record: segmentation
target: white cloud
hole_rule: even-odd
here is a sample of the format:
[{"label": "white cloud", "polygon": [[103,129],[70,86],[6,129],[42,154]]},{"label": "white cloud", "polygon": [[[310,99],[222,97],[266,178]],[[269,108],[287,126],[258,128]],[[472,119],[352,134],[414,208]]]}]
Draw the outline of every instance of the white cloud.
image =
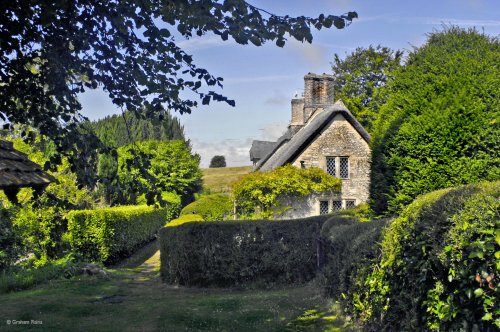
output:
[{"label": "white cloud", "polygon": [[210,36],[204,35],[200,37],[196,36],[189,39],[178,41],[176,45],[186,51],[192,52],[198,50],[224,46],[230,44],[223,41],[219,36],[214,35]]},{"label": "white cloud", "polygon": [[284,132],[287,126],[285,123],[272,123],[262,128],[260,133],[256,132],[256,137],[251,137],[239,139],[227,139],[207,142],[196,138],[191,140],[193,151],[201,156],[201,163],[200,167],[207,168],[214,155],[224,155],[228,167],[239,166],[245,166],[252,165],[249,156],[249,152],[253,139],[276,141]]},{"label": "white cloud", "polygon": [[268,141],[275,141],[284,134],[285,130],[286,130],[288,125],[287,123],[278,122],[276,123],[272,123],[268,125],[261,129],[261,137],[260,139]]},{"label": "white cloud", "polygon": [[216,155],[223,155],[226,160],[227,167],[252,165],[249,156],[249,151],[253,140],[249,138],[246,139],[228,139],[211,142],[204,142],[198,139],[192,139],[191,142],[194,152],[198,153],[201,157],[201,168],[208,168],[211,159]]},{"label": "white cloud", "polygon": [[233,78],[229,78],[225,80],[225,83],[236,84],[241,83],[245,84],[246,83],[256,83],[265,82],[286,81],[297,77],[294,75],[267,75],[265,76],[245,77]]},{"label": "white cloud", "polygon": [[290,96],[285,95],[281,90],[274,89],[273,93],[269,97],[268,96],[264,102],[269,105],[278,106],[284,106],[289,104],[290,102]]}]

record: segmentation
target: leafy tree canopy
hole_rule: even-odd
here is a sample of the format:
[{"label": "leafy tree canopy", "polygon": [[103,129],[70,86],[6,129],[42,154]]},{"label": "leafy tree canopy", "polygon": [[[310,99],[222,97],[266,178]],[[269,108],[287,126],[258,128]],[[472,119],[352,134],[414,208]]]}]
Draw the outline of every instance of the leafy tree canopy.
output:
[{"label": "leafy tree canopy", "polygon": [[465,30],[455,27],[449,27],[429,34],[427,42],[409,55],[406,65],[395,73],[395,79],[390,84],[390,91],[387,103],[382,108],[374,130],[372,179],[371,184],[372,206],[376,212],[380,213],[388,209],[393,212],[398,211],[418,195],[438,189],[468,183],[476,183],[482,180],[494,180],[500,178],[500,85],[500,68],[497,63],[500,56],[500,43],[498,39],[489,37],[473,29]]},{"label": "leafy tree canopy", "polygon": [[334,77],[334,89],[336,99],[342,99],[348,108],[357,118],[368,131],[371,132],[372,124],[376,118],[379,108],[385,101],[387,96],[384,90],[379,89],[386,85],[388,81],[393,78],[393,71],[400,67],[402,58],[403,52],[399,51],[394,51],[389,48],[378,45],[365,48],[358,48],[343,59],[336,53],[332,65]]},{"label": "leafy tree canopy", "polygon": [[149,140],[185,140],[184,129],[179,120],[167,111],[164,118],[161,122],[158,118],[148,119],[144,119],[136,116],[131,112],[125,112],[124,115],[116,115],[108,116],[103,119],[90,123],[90,127],[94,130],[98,137],[107,145],[113,147],[119,147],[124,146],[136,141]]},{"label": "leafy tree canopy", "polygon": [[194,194],[201,190],[202,184],[202,174],[199,168],[200,156],[192,153],[187,143],[183,141],[160,141],[148,140],[118,148],[118,155],[117,176],[115,185],[116,189],[111,204],[136,204],[139,197],[144,194],[148,204],[155,201],[159,202],[163,201],[162,194],[166,192],[175,193],[181,197],[182,206],[194,200]]},{"label": "leafy tree canopy", "polygon": [[[242,0],[220,0],[110,1],[91,1],[87,0],[61,1],[46,0],[28,1],[2,1],[0,12],[0,117],[3,121],[28,124],[38,128],[40,133],[54,136],[58,133],[71,131],[81,119],[78,93],[101,86],[114,103],[123,109],[147,116],[164,112],[163,106],[170,110],[189,113],[198,103],[197,99],[206,104],[213,100],[235,103],[207,87],[222,86],[222,78],[214,77],[206,70],[195,65],[193,58],[178,46],[173,35],[174,28],[183,37],[201,36],[207,33],[214,33],[224,40],[232,38],[239,44],[261,45],[267,41],[274,41],[278,47],[284,46],[287,35],[304,42],[312,42],[311,28],[343,28],[358,16],[354,11],[341,16],[321,15],[317,18],[280,16],[269,13]],[[185,89],[199,98],[187,99],[180,94]]]},{"label": "leafy tree canopy", "polygon": [[212,158],[210,163],[209,168],[221,168],[226,167],[226,163],[225,156],[219,155],[217,155]]}]

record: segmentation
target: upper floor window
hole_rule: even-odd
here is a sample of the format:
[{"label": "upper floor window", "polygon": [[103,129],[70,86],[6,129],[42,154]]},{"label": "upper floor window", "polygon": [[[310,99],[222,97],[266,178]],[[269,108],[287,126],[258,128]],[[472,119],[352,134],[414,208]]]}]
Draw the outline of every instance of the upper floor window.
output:
[{"label": "upper floor window", "polygon": [[326,167],[327,173],[333,176],[336,176],[336,157],[327,157],[326,160]]},{"label": "upper floor window", "polygon": [[326,157],[326,169],[327,173],[333,176],[343,179],[348,179],[349,177],[349,157]]},{"label": "upper floor window", "polygon": [[349,178],[349,162],[348,157],[341,157],[339,158],[340,160],[340,178],[345,179]]}]

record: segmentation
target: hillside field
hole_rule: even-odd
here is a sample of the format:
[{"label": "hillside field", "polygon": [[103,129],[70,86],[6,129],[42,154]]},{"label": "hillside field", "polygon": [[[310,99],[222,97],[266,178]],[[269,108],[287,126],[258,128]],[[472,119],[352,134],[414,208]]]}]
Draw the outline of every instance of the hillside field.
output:
[{"label": "hillside field", "polygon": [[229,193],[230,189],[230,184],[237,180],[237,179],[243,175],[250,173],[252,168],[251,166],[244,166],[240,167],[235,167],[213,168],[207,168],[202,170],[203,174],[203,183],[204,189],[212,193]]}]

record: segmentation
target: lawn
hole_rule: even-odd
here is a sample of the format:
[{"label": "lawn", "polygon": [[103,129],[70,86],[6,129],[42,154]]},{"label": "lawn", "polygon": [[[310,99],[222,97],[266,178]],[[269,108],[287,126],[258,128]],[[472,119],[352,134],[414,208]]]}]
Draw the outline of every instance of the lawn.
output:
[{"label": "lawn", "polygon": [[244,166],[242,167],[236,167],[214,168],[203,169],[203,186],[207,189],[212,193],[228,193],[230,188],[230,184],[235,181],[240,177],[251,172],[252,166]]},{"label": "lawn", "polygon": [[[108,270],[108,278],[92,276],[81,276],[70,279],[58,279],[28,290],[0,295],[0,331],[20,331],[28,328],[38,331],[236,331],[348,331],[353,329],[338,314],[339,309],[328,300],[322,297],[318,289],[312,285],[264,291],[256,291],[225,289],[207,289],[176,287],[163,284],[159,277],[159,253],[158,252],[138,267],[133,259],[127,267],[120,266]],[[29,322],[23,326],[17,321]]]}]

